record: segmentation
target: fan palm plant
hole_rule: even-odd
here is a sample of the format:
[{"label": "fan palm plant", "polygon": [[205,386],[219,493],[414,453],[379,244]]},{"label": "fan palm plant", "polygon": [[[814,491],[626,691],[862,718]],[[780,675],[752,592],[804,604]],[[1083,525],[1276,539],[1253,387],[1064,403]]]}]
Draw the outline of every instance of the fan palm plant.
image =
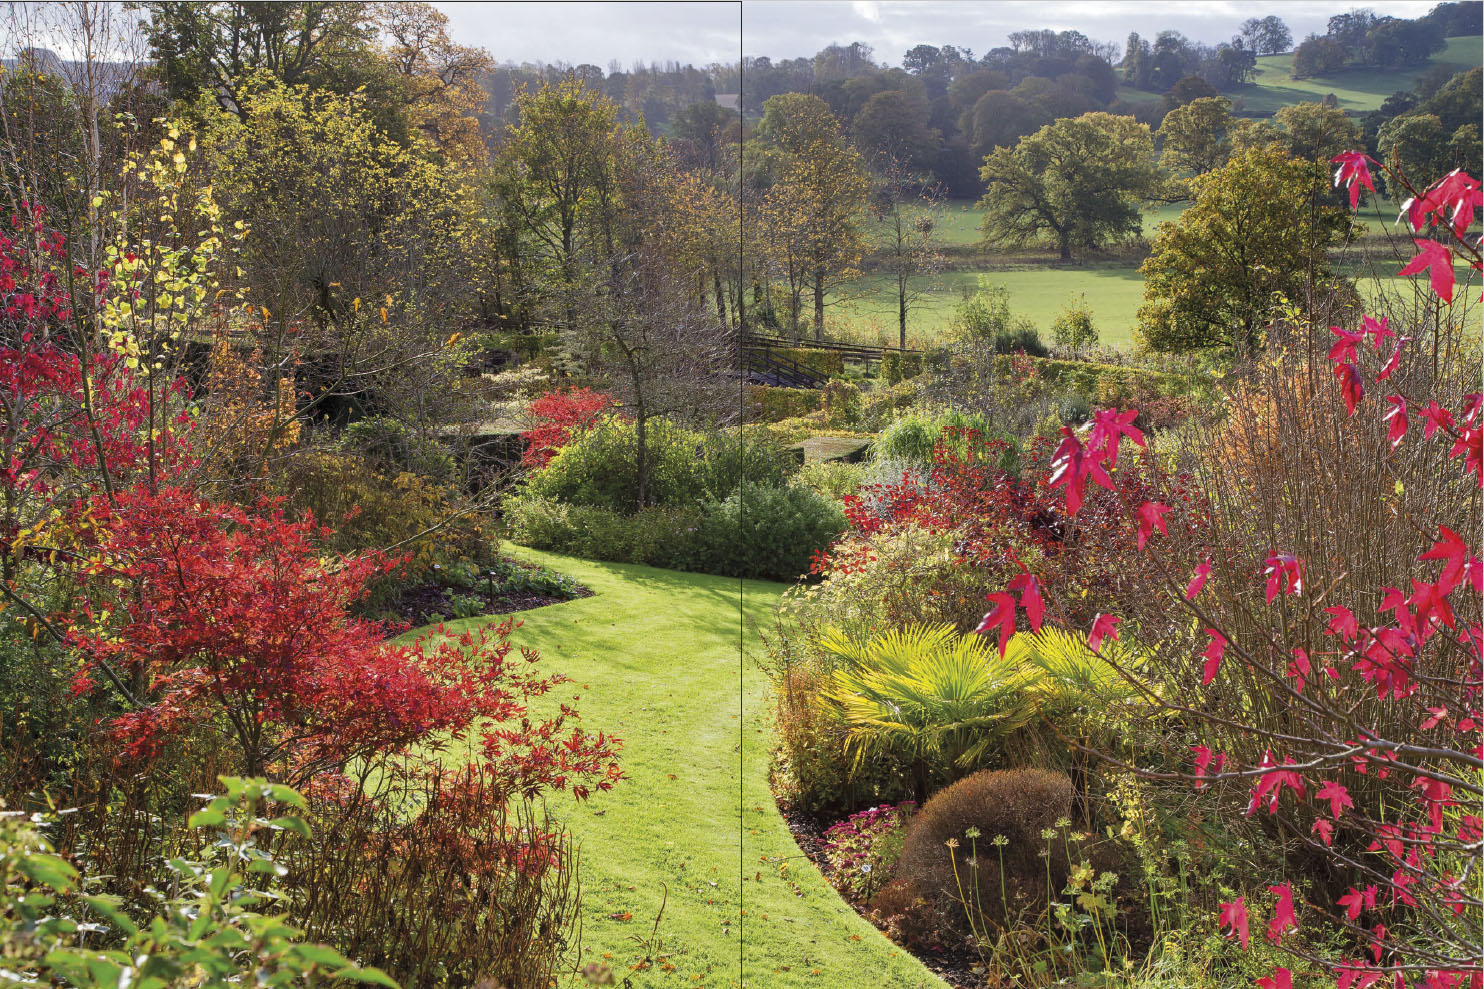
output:
[{"label": "fan palm plant", "polygon": [[980,636],[959,634],[950,624],[910,625],[857,641],[832,628],[821,638],[820,647],[844,661],[834,674],[830,700],[839,706],[847,726],[847,745],[858,765],[869,756],[886,752],[908,760],[913,769],[918,800],[925,799],[929,777],[946,772],[954,776],[980,767],[998,754],[1001,741],[1036,715],[1031,690],[1041,674],[1034,666],[994,653]]}]

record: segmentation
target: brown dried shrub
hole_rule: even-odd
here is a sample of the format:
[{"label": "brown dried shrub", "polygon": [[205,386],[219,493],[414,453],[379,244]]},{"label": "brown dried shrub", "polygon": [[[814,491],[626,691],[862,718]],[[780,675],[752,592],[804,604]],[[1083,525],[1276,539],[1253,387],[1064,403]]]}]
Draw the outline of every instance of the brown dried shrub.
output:
[{"label": "brown dried shrub", "polygon": [[[960,930],[969,927],[968,912],[994,926],[1007,927],[1016,920],[1036,916],[1065,885],[1069,871],[1066,846],[1060,837],[1047,840],[1042,833],[1072,816],[1074,792],[1070,778],[1037,768],[978,772],[938,792],[923,807],[910,826],[896,872],[899,878],[913,884],[938,908],[946,923]],[[999,834],[1007,840],[1001,848],[992,843]],[[969,837],[970,829],[977,829],[977,837]]]},{"label": "brown dried shrub", "polygon": [[898,878],[885,885],[871,901],[868,917],[896,943],[912,949],[940,950],[942,945],[943,920],[935,904],[915,882]]}]

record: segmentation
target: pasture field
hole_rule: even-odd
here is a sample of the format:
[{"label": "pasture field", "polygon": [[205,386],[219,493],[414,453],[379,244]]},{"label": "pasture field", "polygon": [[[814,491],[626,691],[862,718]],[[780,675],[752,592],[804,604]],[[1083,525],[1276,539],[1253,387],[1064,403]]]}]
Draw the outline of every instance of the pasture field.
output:
[{"label": "pasture field", "polygon": [[1290,77],[1293,56],[1289,54],[1262,56],[1257,59],[1257,74],[1253,84],[1234,91],[1231,95],[1236,109],[1268,115],[1287,105],[1303,102],[1316,102],[1333,93],[1341,109],[1356,114],[1378,109],[1387,97],[1397,92],[1411,90],[1417,78],[1436,66],[1442,65],[1454,72],[1463,71],[1482,64],[1480,37],[1456,37],[1447,39],[1446,47],[1422,67],[1386,72],[1366,69],[1350,70],[1329,76],[1295,80]]},{"label": "pasture field", "polygon": [[[1257,72],[1253,83],[1225,94],[1232,100],[1236,112],[1269,117],[1282,107],[1304,102],[1318,102],[1333,93],[1340,108],[1353,115],[1362,114],[1379,108],[1386,98],[1397,92],[1412,90],[1417,78],[1436,66],[1446,66],[1451,72],[1465,71],[1484,62],[1480,37],[1453,37],[1446,40],[1446,47],[1423,66],[1387,72],[1365,69],[1348,70],[1328,76],[1297,80],[1291,79],[1292,53],[1262,56],[1257,59]],[[1162,101],[1162,94],[1135,89],[1119,84],[1117,98],[1133,105]]]},{"label": "pasture field", "polygon": [[[1004,285],[1016,314],[1030,320],[1047,337],[1052,319],[1067,305],[1069,293],[1083,293],[1092,307],[1104,343],[1119,345],[1130,343],[1135,311],[1142,300],[1143,281],[1135,265],[1110,263],[1072,266],[1026,265],[945,272],[935,278],[909,313],[909,346],[922,347],[947,337],[955,311],[963,297],[974,294],[983,280],[990,285]],[[837,296],[826,316],[827,332],[834,336],[853,336],[864,342],[894,342],[897,331],[894,286],[886,276],[866,274]]]},{"label": "pasture field", "polygon": [[[1143,300],[1143,280],[1136,265],[1107,263],[1060,267],[1026,265],[939,274],[909,312],[908,346],[920,349],[949,339],[955,313],[960,302],[982,285],[1002,285],[1008,290],[1013,311],[1033,324],[1049,345],[1051,324],[1073,293],[1085,294],[1104,345],[1132,346],[1137,311]],[[897,331],[894,288],[884,276],[867,274],[835,298],[826,315],[827,334],[832,338],[871,344],[895,344]],[[1368,297],[1384,286],[1390,290],[1407,289],[1409,281],[1393,274],[1399,265],[1379,261],[1346,267],[1347,273],[1357,278],[1361,292]]]}]

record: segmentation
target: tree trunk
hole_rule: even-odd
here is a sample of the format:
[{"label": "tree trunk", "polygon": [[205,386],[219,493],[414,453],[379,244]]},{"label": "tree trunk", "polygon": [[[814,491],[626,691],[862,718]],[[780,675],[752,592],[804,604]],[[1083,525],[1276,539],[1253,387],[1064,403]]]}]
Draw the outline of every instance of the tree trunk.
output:
[{"label": "tree trunk", "polygon": [[899,345],[899,349],[905,351],[907,335],[907,288],[905,279],[899,279],[898,288]]},{"label": "tree trunk", "polygon": [[813,333],[816,342],[823,342],[824,338],[823,332],[824,314],[824,281],[825,273],[823,269],[816,269],[813,281],[814,315]]},{"label": "tree trunk", "polygon": [[1059,239],[1060,261],[1070,262],[1072,257],[1069,234],[1060,234]]},{"label": "tree trunk", "polygon": [[715,300],[720,326],[724,331],[727,327],[727,319],[726,304],[721,279],[719,274],[713,273],[713,290],[715,294]]},{"label": "tree trunk", "polygon": [[642,510],[647,504],[647,416],[641,401],[635,408],[636,436],[636,508]]}]

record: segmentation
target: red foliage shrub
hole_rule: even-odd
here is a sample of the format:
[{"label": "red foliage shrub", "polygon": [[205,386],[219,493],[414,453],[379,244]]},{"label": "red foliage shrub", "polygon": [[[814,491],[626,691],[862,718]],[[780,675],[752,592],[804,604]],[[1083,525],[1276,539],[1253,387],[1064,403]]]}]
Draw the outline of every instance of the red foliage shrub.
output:
[{"label": "red foliage shrub", "polygon": [[[1212,559],[1191,581],[1187,561],[1166,556],[1167,536],[1155,522],[1178,489],[1149,457],[1150,495],[1121,495],[1110,508],[1144,543],[1120,600],[1151,656],[1151,700],[1187,727],[1196,741],[1188,770],[1150,775],[1190,781],[1217,805],[1212,813],[1247,833],[1255,856],[1284,863],[1266,936],[1344,987],[1381,984],[1441,989],[1484,984],[1478,932],[1484,906],[1475,877],[1481,834],[1484,638],[1479,607],[1484,571],[1469,542],[1479,531],[1479,490],[1484,487],[1480,411],[1476,368],[1454,368],[1454,252],[1481,270],[1480,243],[1464,234],[1484,199],[1478,182],[1458,171],[1418,193],[1396,172],[1392,183],[1413,193],[1403,211],[1416,233],[1433,224],[1454,246],[1426,240],[1403,273],[1428,273],[1437,312],[1408,330],[1366,316],[1359,328],[1330,327],[1329,370],[1312,364],[1272,373],[1256,409],[1234,407],[1235,427],[1257,429],[1230,449],[1213,446],[1201,473],[1212,497]],[[1066,488],[1068,514],[1076,516],[1087,480],[1112,488],[1117,435],[1095,425],[1087,445],[1070,432],[1054,459],[1051,486]],[[1253,917],[1245,895],[1221,905],[1218,923],[1247,948]],[[1369,182],[1365,155],[1341,155],[1340,181]],[[1204,630],[1195,643],[1170,620],[1172,613]],[[1412,335],[1428,340],[1430,353],[1410,357]],[[1334,378],[1333,393],[1322,394],[1305,382]],[[1281,967],[1265,983],[1288,985],[1293,973]],[[1102,412],[1096,422],[1111,427],[1114,413]],[[1339,955],[1314,947],[1339,943]]]},{"label": "red foliage shrub", "polygon": [[613,407],[614,401],[610,395],[584,388],[564,388],[542,395],[530,403],[528,411],[537,424],[520,435],[527,445],[522,458],[522,465],[535,470],[546,466],[559,449],[571,441],[576,434],[592,428],[603,413]]},{"label": "red foliage shrub", "polygon": [[[530,796],[547,789],[608,789],[616,777],[615,740],[565,727],[577,714],[566,705],[544,722],[529,718],[525,703],[566,682],[563,676],[534,673],[535,653],[511,651],[507,624],[403,645],[385,642],[382,628],[349,616],[347,608],[365,593],[368,580],[391,569],[395,563],[375,554],[324,561],[315,542],[325,534],[310,521],[290,522],[269,503],[254,511],[208,502],[184,490],[166,488],[156,495],[134,488],[112,501],[96,497],[86,519],[92,535],[89,616],[100,620],[72,634],[90,662],[88,669],[131,684],[135,708],[113,720],[112,730],[130,756],[149,756],[171,737],[208,722],[223,722],[241,750],[243,773],[259,776],[276,767],[277,775],[296,781],[441,738],[455,740],[481,729],[484,760],[505,792]],[[102,622],[101,610],[109,608],[117,620]],[[118,599],[109,590],[119,585],[130,589]]]}]

